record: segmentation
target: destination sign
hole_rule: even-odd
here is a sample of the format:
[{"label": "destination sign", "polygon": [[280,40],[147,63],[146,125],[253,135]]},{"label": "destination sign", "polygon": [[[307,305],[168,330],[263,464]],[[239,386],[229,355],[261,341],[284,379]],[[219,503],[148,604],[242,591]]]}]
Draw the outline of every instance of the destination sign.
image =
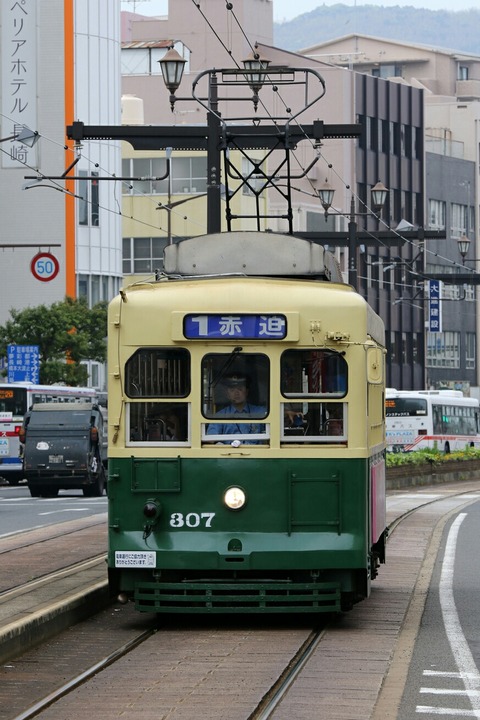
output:
[{"label": "destination sign", "polygon": [[275,315],[237,314],[233,315],[219,314],[189,314],[184,317],[184,334],[187,339],[271,339],[275,340],[285,338],[287,333],[287,326],[286,317],[282,315]]}]

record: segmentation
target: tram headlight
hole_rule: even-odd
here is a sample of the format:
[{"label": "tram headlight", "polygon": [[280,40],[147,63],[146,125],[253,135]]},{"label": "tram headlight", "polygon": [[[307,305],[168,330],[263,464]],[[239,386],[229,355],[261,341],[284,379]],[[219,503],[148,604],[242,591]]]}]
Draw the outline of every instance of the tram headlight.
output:
[{"label": "tram headlight", "polygon": [[224,502],[227,507],[232,510],[239,510],[245,506],[246,500],[246,495],[243,489],[239,487],[234,486],[229,488],[225,491],[224,498]]}]

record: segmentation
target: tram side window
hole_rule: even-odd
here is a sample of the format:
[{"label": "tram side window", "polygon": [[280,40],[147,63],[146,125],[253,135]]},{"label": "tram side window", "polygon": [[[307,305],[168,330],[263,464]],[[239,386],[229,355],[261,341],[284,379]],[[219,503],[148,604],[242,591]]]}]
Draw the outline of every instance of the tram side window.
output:
[{"label": "tram side window", "polygon": [[[335,351],[325,350],[288,350],[281,355],[281,394],[290,401],[282,403],[282,415],[283,419],[282,436],[284,442],[346,442],[346,403],[331,402],[331,398],[341,398],[347,393],[348,366],[343,356]],[[328,398],[327,402],[319,401]]]},{"label": "tram side window", "polygon": [[180,348],[141,348],[134,353],[125,365],[125,393],[132,399],[145,398],[149,401],[128,403],[128,428],[127,435],[129,442],[166,443],[184,443],[188,441],[189,431],[189,404],[185,402],[171,402],[172,399],[183,398],[190,393],[190,356],[187,350]]},{"label": "tram side window", "polygon": [[281,393],[287,397],[292,396],[343,397],[347,391],[348,366],[343,356],[335,351],[325,350],[288,350],[282,354],[281,363]]}]

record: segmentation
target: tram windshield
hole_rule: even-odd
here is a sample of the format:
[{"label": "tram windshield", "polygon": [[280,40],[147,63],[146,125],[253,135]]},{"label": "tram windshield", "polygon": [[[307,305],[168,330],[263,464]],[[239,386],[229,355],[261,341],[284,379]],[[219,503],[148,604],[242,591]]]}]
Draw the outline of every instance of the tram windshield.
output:
[{"label": "tram windshield", "polygon": [[242,413],[250,418],[259,419],[266,417],[269,410],[268,388],[269,384],[269,360],[267,356],[259,354],[248,354],[234,351],[227,354],[209,354],[204,357],[202,363],[203,395],[203,413],[205,417],[211,419],[216,418],[220,412],[223,418],[232,419]]},{"label": "tram windshield", "polygon": [[240,437],[242,444],[264,444],[268,438],[268,425],[258,422],[269,414],[269,379],[270,369],[268,357],[262,354],[243,353],[240,348],[235,348],[232,352],[225,354],[214,353],[204,356],[202,363],[202,384],[203,390],[202,407],[204,417],[215,421],[206,425],[206,440],[221,443],[232,443]]}]

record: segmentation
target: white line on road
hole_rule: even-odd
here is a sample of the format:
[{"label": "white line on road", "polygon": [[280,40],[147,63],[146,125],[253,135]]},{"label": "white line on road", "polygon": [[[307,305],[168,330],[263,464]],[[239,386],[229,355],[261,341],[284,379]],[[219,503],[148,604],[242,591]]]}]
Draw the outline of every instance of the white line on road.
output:
[{"label": "white line on road", "polygon": [[460,527],[466,517],[466,513],[460,513],[452,524],[447,540],[442,567],[439,589],[440,602],[446,634],[458,669],[473,710],[473,715],[467,715],[480,719],[480,699],[478,691],[480,687],[480,675],[461,627],[454,599],[453,588],[453,581],[457,540]]},{"label": "white line on road", "polygon": [[463,710],[452,708],[439,708],[431,706],[417,706],[416,711],[418,713],[424,713],[434,715],[445,715],[461,717],[468,718],[472,717],[474,718],[479,717],[474,710]]},{"label": "white line on road", "polygon": [[480,690],[471,691],[457,689],[437,688],[425,687],[420,688],[420,693],[427,694],[457,695],[461,696],[471,692],[475,695],[480,695]]},{"label": "white line on road", "polygon": [[77,512],[86,512],[92,509],[89,507],[77,507],[73,508],[59,508],[54,510],[42,512],[37,513],[40,516],[44,516],[62,513]]}]

